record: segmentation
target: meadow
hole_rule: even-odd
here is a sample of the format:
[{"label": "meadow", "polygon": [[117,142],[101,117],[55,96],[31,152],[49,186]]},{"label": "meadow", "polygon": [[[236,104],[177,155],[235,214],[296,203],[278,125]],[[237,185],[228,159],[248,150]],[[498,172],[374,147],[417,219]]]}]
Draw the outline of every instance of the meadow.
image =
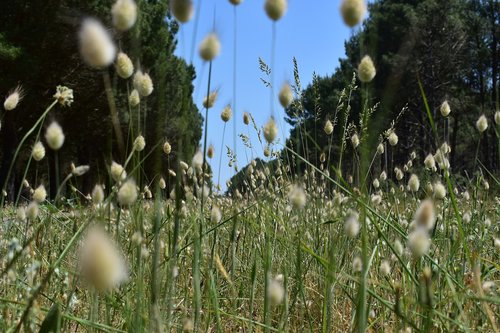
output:
[{"label": "meadow", "polygon": [[[494,131],[500,143],[500,111],[476,117],[474,139],[479,141],[471,175],[455,174],[449,163],[451,148],[437,123],[455,112],[446,101],[436,106],[428,105],[425,85],[420,84],[420,93],[435,148],[424,156],[400,146],[395,118],[387,129],[378,128],[376,106],[363,103],[360,110],[351,108],[351,95],[367,95],[369,85],[378,72],[370,56],[362,57],[351,82],[340,97],[335,117],[318,122],[316,130],[330,138],[328,147],[313,161],[304,147],[294,148],[279,142],[275,111],[270,111],[267,123],[257,125],[251,113],[237,114],[243,133],[239,137],[250,155],[262,155],[240,170],[238,184],[227,183],[223,192],[219,175],[208,166],[212,160],[225,158],[232,167],[237,161],[230,148],[218,150],[207,144],[207,122],[201,146],[193,156],[179,157],[159,174],[146,174],[143,163],[152,151],[160,149],[164,156],[171,156],[177,148],[168,141],[146,142],[144,135],[146,118],[141,118],[140,107],[155,90],[155,78],[135,67],[124,51],[118,51],[106,28],[96,19],[85,19],[79,32],[80,54],[88,66],[99,70],[113,66],[119,78],[130,83],[131,92],[124,98],[129,110],[121,110],[106,70],[102,73],[113,127],[108,132],[126,152],[124,160],[110,159],[104,180],[87,193],[78,188],[78,180],[93,171],[85,164],[55,170],[57,189],[52,197],[41,178],[27,179],[28,169],[43,161],[49,151],[55,154],[67,143],[63,128],[50,116],[56,106],[70,109],[79,92],[64,86],[54,87],[53,99],[43,101],[47,108],[18,143],[7,179],[13,173],[16,157],[29,154],[21,186],[10,199],[3,190],[0,235],[0,332],[452,332],[500,332],[500,207],[498,172],[487,170],[478,157],[480,138],[487,131]],[[133,0],[118,0],[110,9],[115,29],[125,32],[135,24],[137,7]],[[300,110],[298,69],[293,83],[270,89],[271,97],[285,109],[293,105]],[[366,14],[366,6],[363,0],[344,0],[338,13],[349,27],[358,25]],[[221,46],[216,33],[208,33],[199,46],[199,56],[210,65],[217,58]],[[171,11],[180,23],[191,20],[194,10],[192,1],[171,0]],[[287,0],[266,0],[263,10],[275,24],[286,13]],[[4,112],[14,112],[23,102],[23,88],[15,88],[5,97]],[[217,91],[210,87],[210,76],[203,110],[207,116],[217,99]],[[121,133],[119,113],[131,112],[128,133]],[[237,116],[229,105],[221,110],[221,126]],[[395,151],[404,151],[408,158],[401,166],[390,162]],[[359,113],[359,125],[347,125],[348,114]],[[330,156],[333,146],[340,146],[340,156]],[[299,126],[300,138],[308,136],[307,128]],[[341,140],[335,143],[332,136],[340,131]],[[269,67],[263,62],[260,70],[267,72]],[[259,139],[252,143],[250,131]],[[238,6],[241,1],[231,0],[231,5]],[[27,153],[25,142],[33,142]]]}]

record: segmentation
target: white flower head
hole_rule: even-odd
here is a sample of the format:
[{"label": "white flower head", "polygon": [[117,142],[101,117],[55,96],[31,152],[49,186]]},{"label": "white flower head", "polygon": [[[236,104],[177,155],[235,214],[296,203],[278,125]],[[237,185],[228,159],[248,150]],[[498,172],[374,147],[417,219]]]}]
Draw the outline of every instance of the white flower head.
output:
[{"label": "white flower head", "polygon": [[113,23],[116,28],[121,31],[125,31],[130,29],[135,23],[137,19],[137,6],[134,0],[117,0],[113,6],[111,11]]},{"label": "white flower head", "polygon": [[114,61],[116,54],[116,48],[111,39],[110,35],[100,22],[92,18],[88,18],[83,21],[81,29],[79,33],[80,48],[80,52],[83,59],[89,66],[99,69],[107,67]]},{"label": "white flower head", "polygon": [[55,150],[59,150],[62,146],[64,144],[65,136],[60,125],[56,122],[54,121],[48,126],[46,130],[45,137],[47,144],[51,149]]}]

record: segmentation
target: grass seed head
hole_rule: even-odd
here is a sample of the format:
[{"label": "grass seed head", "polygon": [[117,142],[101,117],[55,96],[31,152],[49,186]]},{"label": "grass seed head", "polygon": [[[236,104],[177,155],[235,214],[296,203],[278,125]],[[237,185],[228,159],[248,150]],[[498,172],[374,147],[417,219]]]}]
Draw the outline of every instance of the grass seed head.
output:
[{"label": "grass seed head", "polygon": [[445,198],[447,192],[445,186],[440,182],[438,182],[433,185],[434,193],[434,197],[441,200]]},{"label": "grass seed head", "polygon": [[169,142],[167,141],[166,140],[163,146],[163,150],[164,152],[167,156],[170,155],[172,147],[171,146]]},{"label": "grass seed head", "polygon": [[43,142],[38,141],[33,147],[32,152],[32,156],[35,161],[39,161],[43,159],[45,156],[45,152],[46,154],[45,148],[42,143]]},{"label": "grass seed head", "polygon": [[116,57],[116,48],[111,39],[110,35],[100,22],[92,18],[88,18],[83,21],[79,34],[80,53],[84,61],[90,66],[97,69],[101,69],[110,65]]},{"label": "grass seed head", "polygon": [[22,100],[23,96],[23,91],[21,87],[22,86],[17,86],[6,98],[4,102],[4,108],[6,111],[10,111],[16,108],[19,102]]},{"label": "grass seed head", "polygon": [[132,76],[133,72],[134,72],[134,68],[133,64],[131,60],[125,53],[121,52],[119,52],[117,57],[116,66],[116,71],[119,76],[124,79],[127,79]]},{"label": "grass seed head", "polygon": [[409,234],[408,239],[408,246],[410,250],[415,258],[420,258],[429,251],[430,247],[430,240],[427,232],[425,229],[417,227],[414,231]]},{"label": "grass seed head", "polygon": [[43,184],[41,185],[40,185],[34,190],[33,195],[32,197],[35,202],[40,203],[41,203],[46,200],[47,194],[46,190]]},{"label": "grass seed head", "polygon": [[153,91],[154,89],[152,80],[148,73],[144,73],[140,70],[137,70],[133,78],[133,85],[135,89],[139,94],[140,96],[145,97],[149,96]]},{"label": "grass seed head", "polygon": [[418,177],[416,174],[412,174],[409,179],[408,184],[409,189],[413,192],[417,192],[419,190],[420,186],[420,182]]},{"label": "grass seed head", "polygon": [[225,107],[221,113],[221,117],[222,121],[226,123],[227,122],[231,119],[232,115],[232,110],[230,106],[229,105]]},{"label": "grass seed head", "polygon": [[285,291],[282,282],[276,279],[270,279],[267,289],[267,296],[273,305],[278,305],[282,303],[285,297]]},{"label": "grass seed head", "polygon": [[279,101],[283,108],[288,108],[291,104],[293,100],[293,93],[289,83],[285,82],[282,86],[279,93]]},{"label": "grass seed head", "polygon": [[118,192],[118,202],[123,206],[129,206],[133,204],[137,199],[138,193],[137,194],[137,189],[135,181],[130,179],[130,180],[126,181],[120,188]]},{"label": "grass seed head", "polygon": [[45,137],[47,144],[52,150],[59,150],[62,146],[64,144],[65,136],[60,125],[58,123],[54,121],[48,126],[46,130]]},{"label": "grass seed head", "polygon": [[188,22],[192,17],[194,12],[194,8],[193,1],[191,0],[172,0],[170,3],[170,8],[174,16],[179,22],[184,23]]},{"label": "grass seed head", "polygon": [[331,135],[333,132],[334,128],[332,122],[329,120],[327,120],[324,127],[324,130],[327,135]]},{"label": "grass seed head", "polygon": [[138,91],[136,90],[138,89],[133,89],[129,96],[128,100],[130,105],[133,107],[136,107],[140,102],[140,96]]},{"label": "grass seed head", "polygon": [[394,131],[391,131],[391,132],[388,137],[388,141],[391,146],[396,146],[398,142],[398,137]]},{"label": "grass seed head", "polygon": [[275,139],[278,133],[278,130],[275,121],[273,117],[271,117],[263,127],[263,131],[264,137],[269,144],[271,144]]},{"label": "grass seed head", "polygon": [[365,16],[367,11],[366,4],[364,0],[343,0],[341,4],[340,10],[345,24],[351,28],[357,25],[362,21]]},{"label": "grass seed head", "polygon": [[264,7],[267,15],[270,19],[274,21],[278,21],[286,12],[287,10],[288,4],[287,0],[266,0],[265,5]]},{"label": "grass seed head", "polygon": [[112,15],[112,19],[113,23],[117,30],[124,31],[129,30],[135,23],[137,19],[137,6],[134,0],[117,0],[113,6],[111,11]]},{"label": "grass seed head", "polygon": [[142,135],[139,135],[134,141],[133,145],[133,149],[138,152],[144,150],[146,144],[145,139]]},{"label": "grass seed head", "polygon": [[207,35],[202,41],[199,47],[199,54],[202,59],[206,61],[211,61],[215,58],[220,54],[221,46],[221,44],[218,37],[216,33],[212,32]]},{"label": "grass seed head", "polygon": [[119,182],[125,179],[127,175],[127,174],[122,165],[113,161],[110,168],[110,172],[113,179],[117,182]]},{"label": "grass seed head", "polygon": [[488,127],[488,121],[485,115],[481,115],[479,119],[477,120],[476,125],[477,130],[481,133],[483,133]]},{"label": "grass seed head", "polygon": [[101,204],[104,200],[105,194],[102,186],[98,184],[96,184],[93,189],[92,191],[92,195],[91,195],[93,203],[96,204]]},{"label": "grass seed head", "polygon": [[449,103],[446,100],[441,104],[440,109],[441,114],[443,117],[447,117],[450,114],[451,110]]},{"label": "grass seed head", "polygon": [[127,270],[125,262],[117,247],[104,231],[95,227],[88,232],[83,242],[80,252],[80,268],[83,276],[96,290],[104,292],[119,286],[127,277]]},{"label": "grass seed head", "polygon": [[36,201],[32,201],[28,206],[26,209],[26,216],[27,216],[29,220],[33,221],[34,220],[38,217],[39,213],[39,206],[37,202]]},{"label": "grass seed head", "polygon": [[431,200],[424,200],[420,205],[415,214],[415,221],[418,227],[421,227],[428,231],[433,229],[435,222],[436,218],[435,214],[434,205]]},{"label": "grass seed head", "polygon": [[374,64],[373,61],[370,56],[366,55],[362,58],[362,59],[358,66],[358,77],[360,81],[364,83],[368,83],[372,81],[376,75],[376,69]]}]

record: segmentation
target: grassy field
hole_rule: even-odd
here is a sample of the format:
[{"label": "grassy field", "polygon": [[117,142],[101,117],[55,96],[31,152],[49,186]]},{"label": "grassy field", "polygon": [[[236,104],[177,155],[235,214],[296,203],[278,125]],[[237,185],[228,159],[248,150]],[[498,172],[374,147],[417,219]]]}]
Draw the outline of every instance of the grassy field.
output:
[{"label": "grassy field", "polygon": [[[57,170],[60,185],[56,197],[49,201],[44,185],[25,179],[24,190],[31,194],[27,201],[2,199],[0,238],[0,332],[350,332],[500,332],[500,202],[497,177],[485,171],[467,179],[449,170],[449,145],[436,139],[438,149],[423,160],[410,151],[406,165],[389,170],[380,167],[389,149],[398,149],[398,138],[392,127],[383,132],[379,146],[367,143],[369,109],[360,111],[365,122],[357,135],[344,129],[341,152],[349,150],[353,159],[352,170],[344,170],[341,157],[334,167],[324,155],[317,166],[289,148],[276,144],[277,128],[272,116],[266,124],[255,124],[249,114],[237,120],[258,134],[254,147],[262,147],[268,163],[252,161],[246,169],[240,189],[226,194],[213,185],[205,162],[215,154],[207,145],[191,159],[175,163],[162,179],[159,175],[144,175],[140,168],[151,147],[161,145],[167,156],[172,148],[167,142],[145,143],[143,136],[137,136],[124,162],[109,165],[109,186],[97,184],[91,193],[81,193],[72,181],[89,171],[86,166],[73,166],[71,171]],[[62,130],[55,122],[42,131],[46,116],[57,103],[69,105],[74,97],[69,89],[59,86],[53,101],[22,142],[32,136],[57,152],[64,142]],[[142,97],[152,93],[152,79],[141,71],[133,77],[134,86]],[[213,34],[201,44],[201,57],[210,62],[218,53]],[[363,59],[357,75],[366,84],[376,75],[371,59]],[[286,107],[294,97],[287,86],[280,91],[279,102]],[[88,63],[106,61],[95,56],[99,49],[81,51]],[[329,135],[338,128],[336,118],[317,128]],[[45,157],[45,148],[35,145],[31,157],[37,161]],[[265,8],[272,20],[280,19],[280,7]],[[8,96],[4,108],[15,108],[20,99]],[[290,157],[304,170],[292,172],[287,162]],[[351,111],[347,93],[340,116]],[[233,116],[226,108],[220,116],[225,123]],[[437,133],[431,113],[427,106],[430,127]],[[478,119],[478,135],[486,129]],[[91,21],[89,29],[97,29]]]}]

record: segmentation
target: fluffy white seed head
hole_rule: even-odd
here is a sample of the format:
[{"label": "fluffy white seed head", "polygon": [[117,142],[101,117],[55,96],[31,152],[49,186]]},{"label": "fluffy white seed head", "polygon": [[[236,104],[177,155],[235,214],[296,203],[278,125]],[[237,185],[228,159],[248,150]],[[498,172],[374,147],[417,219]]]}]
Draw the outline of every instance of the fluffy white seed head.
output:
[{"label": "fluffy white seed head", "polygon": [[426,230],[422,228],[417,228],[409,234],[408,239],[408,246],[412,253],[414,257],[419,258],[428,252],[430,248],[430,240]]},{"label": "fluffy white seed head", "polygon": [[129,99],[129,103],[132,107],[136,107],[140,102],[140,96],[138,91],[136,90],[138,89],[133,89],[129,96],[128,101]]},{"label": "fluffy white seed head", "polygon": [[373,194],[371,197],[371,202],[375,205],[380,205],[382,201],[382,196],[378,194]]},{"label": "fluffy white seed head", "polygon": [[434,169],[435,167],[435,160],[433,155],[432,154],[428,154],[424,161],[424,164],[427,169]]},{"label": "fluffy white seed head", "polygon": [[476,125],[477,130],[481,133],[483,133],[488,127],[488,121],[485,115],[481,115],[479,119],[477,120]]},{"label": "fluffy white seed head", "polygon": [[56,122],[54,120],[47,128],[45,133],[45,137],[47,144],[51,149],[55,150],[59,150],[62,146],[64,144],[65,136],[60,125]]},{"label": "fluffy white seed head", "polygon": [[391,132],[388,137],[388,141],[391,146],[396,146],[398,142],[398,137],[394,131],[391,131]]},{"label": "fluffy white seed head", "polygon": [[263,133],[266,140],[270,145],[275,139],[278,133],[278,129],[276,125],[275,121],[273,117],[272,116],[264,126],[263,129]]},{"label": "fluffy white seed head", "polygon": [[73,89],[71,89],[65,86],[58,85],[56,88],[56,92],[53,96],[53,98],[57,100],[60,105],[67,107],[71,106],[74,100]]},{"label": "fluffy white seed head", "polygon": [[130,58],[125,53],[121,52],[119,52],[117,56],[116,66],[116,71],[119,76],[124,79],[131,77],[134,71],[134,67],[132,62]]},{"label": "fluffy white seed head", "polygon": [[301,186],[297,185],[294,185],[291,189],[289,193],[289,198],[290,202],[295,209],[300,209],[304,208],[305,205],[307,200],[306,194],[304,190]]},{"label": "fluffy white seed head", "polygon": [[347,218],[344,224],[344,230],[346,234],[349,238],[354,238],[359,234],[360,228],[360,224],[358,218],[358,214],[353,212],[352,212]]},{"label": "fluffy white seed head", "polygon": [[168,156],[171,152],[171,148],[172,150],[170,143],[167,141],[166,140],[163,146],[163,149],[164,153]]},{"label": "fluffy white seed head", "polygon": [[364,0],[343,0],[341,4],[340,10],[345,24],[350,27],[353,27],[359,24],[363,19],[366,14],[367,9],[366,4]]},{"label": "fluffy white seed head", "polygon": [[6,111],[10,111],[16,108],[21,99],[23,98],[23,94],[21,86],[17,86],[6,98],[4,102],[4,108]]},{"label": "fluffy white seed head", "polygon": [[16,219],[17,217],[18,221],[22,221],[21,222],[26,220],[26,207],[24,206],[19,206],[16,211]]},{"label": "fluffy white seed head", "polygon": [[381,262],[379,271],[382,276],[387,276],[391,273],[391,269],[390,262],[386,260],[382,260]]},{"label": "fluffy white seed head", "polygon": [[282,282],[276,279],[271,279],[268,283],[267,292],[267,296],[273,305],[278,305],[283,302],[285,295],[285,291]]},{"label": "fluffy white seed head", "polygon": [[154,88],[152,80],[148,73],[144,73],[140,70],[138,70],[134,75],[133,81],[133,85],[135,89],[139,94],[140,96],[144,97],[148,96],[152,93]]},{"label": "fluffy white seed head", "polygon": [[217,100],[218,92],[217,90],[213,91],[209,94],[210,95],[204,97],[203,103],[203,107],[206,108],[212,108]]},{"label": "fluffy white seed head", "polygon": [[403,172],[400,168],[396,167],[395,168],[394,170],[396,178],[398,181],[403,179],[402,178],[404,177],[404,173]]},{"label": "fluffy white seed head", "polygon": [[121,186],[118,192],[118,202],[123,206],[129,206],[133,204],[137,199],[138,193],[137,194],[137,189],[135,181],[131,180],[128,180]]},{"label": "fluffy white seed head", "polygon": [[83,60],[90,66],[99,69],[109,66],[113,61],[116,55],[116,49],[109,34],[99,21],[92,18],[88,18],[83,21],[81,29],[79,33],[80,51]]},{"label": "fluffy white seed head", "polygon": [[376,75],[376,69],[374,64],[373,61],[370,56],[366,55],[362,58],[362,59],[358,66],[358,77],[360,81],[364,83],[368,83],[372,81]]},{"label": "fluffy white seed head", "polygon": [[207,35],[202,41],[199,47],[199,54],[202,59],[206,61],[210,61],[212,60],[220,54],[221,46],[221,44],[218,37],[216,33],[212,32]]},{"label": "fluffy white seed head", "polygon": [[329,120],[327,120],[324,127],[324,130],[327,135],[331,135],[333,132],[334,128],[332,122]]},{"label": "fluffy white seed head", "polygon": [[436,182],[433,187],[434,191],[434,196],[436,199],[440,199],[440,200],[445,198],[447,192],[445,186],[440,182]]},{"label": "fluffy white seed head", "polygon": [[114,25],[118,30],[123,31],[129,30],[135,23],[137,19],[137,6],[134,0],[117,0],[113,6],[111,11],[112,15],[112,20]]},{"label": "fluffy white seed head", "polygon": [[39,185],[34,191],[32,196],[34,201],[38,203],[42,203],[46,199],[47,195],[46,189],[45,189],[44,185]]},{"label": "fluffy white seed head", "polygon": [[198,150],[193,157],[192,162],[192,166],[195,171],[200,172],[202,171],[203,159],[203,154],[201,150]]},{"label": "fluffy white seed head", "polygon": [[494,118],[494,122],[495,120],[496,125],[500,125],[500,110],[497,110],[495,113]]},{"label": "fluffy white seed head", "polygon": [[412,192],[416,192],[419,190],[420,186],[420,182],[418,177],[416,174],[412,174],[409,179],[408,184],[409,187]]},{"label": "fluffy white seed head", "polygon": [[44,146],[43,146],[42,142],[38,141],[33,147],[32,152],[32,156],[35,161],[38,161],[42,160],[45,156],[46,151]]},{"label": "fluffy white seed head", "polygon": [[287,10],[288,4],[287,0],[266,0],[265,5],[264,7],[267,15],[271,20],[276,21],[280,19],[286,12]]},{"label": "fluffy white seed head", "polygon": [[213,158],[215,151],[214,145],[210,144],[207,150],[207,157],[209,158]]},{"label": "fluffy white seed head", "polygon": [[279,101],[283,108],[285,108],[289,107],[293,100],[293,93],[289,83],[285,82],[282,86],[279,93]]},{"label": "fluffy white seed head", "polygon": [[192,17],[194,12],[194,8],[193,1],[191,0],[172,0],[171,2],[170,0],[171,9],[172,13],[177,20],[182,23],[185,23],[189,21]]},{"label": "fluffy white seed head", "polygon": [[359,146],[360,142],[358,135],[356,133],[351,136],[351,142],[354,149],[355,147],[355,149]]},{"label": "fluffy white seed head", "polygon": [[222,218],[222,214],[219,208],[220,207],[218,207],[214,205],[212,208],[211,213],[211,217],[210,215],[211,221],[211,222],[216,224],[220,222]]},{"label": "fluffy white seed head", "polygon": [[29,220],[34,220],[38,217],[39,213],[39,206],[37,202],[36,201],[32,201],[28,206],[26,209],[26,215]]},{"label": "fluffy white seed head", "polygon": [[146,144],[145,139],[142,135],[139,135],[134,141],[133,145],[133,149],[138,152],[144,150]]},{"label": "fluffy white seed head", "polygon": [[379,145],[377,147],[377,152],[380,156],[381,155],[385,152],[384,144],[383,143],[379,143]]},{"label": "fluffy white seed head", "polygon": [[353,271],[356,272],[361,272],[363,268],[363,264],[362,260],[359,256],[355,256],[357,257],[354,257],[352,264]]},{"label": "fluffy white seed head", "polygon": [[450,114],[451,110],[449,103],[445,100],[441,105],[440,107],[440,111],[443,117],[447,117]]},{"label": "fluffy white seed head", "polygon": [[127,268],[123,257],[117,247],[108,235],[102,229],[94,228],[89,231],[84,240],[80,252],[80,269],[85,280],[97,290],[103,292],[117,287],[127,279]]},{"label": "fluffy white seed head", "polygon": [[428,231],[433,229],[435,222],[436,218],[435,214],[434,205],[431,200],[424,200],[420,205],[415,214],[414,218],[417,226],[423,228]]},{"label": "fluffy white seed head", "polygon": [[91,195],[93,203],[96,204],[101,204],[104,200],[105,194],[102,186],[98,184],[96,184],[93,189],[92,191],[92,195]]},{"label": "fluffy white seed head", "polygon": [[223,122],[227,122],[231,119],[232,115],[232,110],[230,106],[229,105],[225,107],[221,113],[221,118]]},{"label": "fluffy white seed head", "polygon": [[72,162],[71,167],[71,172],[73,176],[81,176],[88,172],[90,168],[90,166],[88,165],[83,165],[75,166]]},{"label": "fluffy white seed head", "polygon": [[125,179],[127,175],[127,174],[122,165],[113,161],[110,168],[110,172],[113,179],[117,182],[119,182]]}]

